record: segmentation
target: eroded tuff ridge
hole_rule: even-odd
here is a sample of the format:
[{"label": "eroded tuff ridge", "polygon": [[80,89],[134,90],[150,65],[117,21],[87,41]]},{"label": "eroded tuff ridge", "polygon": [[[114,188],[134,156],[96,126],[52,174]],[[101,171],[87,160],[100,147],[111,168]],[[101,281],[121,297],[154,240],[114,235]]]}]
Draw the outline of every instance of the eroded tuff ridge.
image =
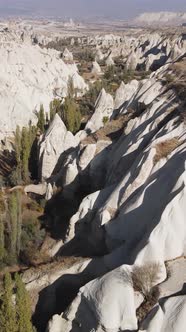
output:
[{"label": "eroded tuff ridge", "polygon": [[[160,34],[144,35],[122,40],[114,36],[98,37],[88,41],[110,46],[111,58],[122,53],[126,67],[133,70],[141,66],[146,70],[153,70],[147,78],[138,80],[134,79],[127,84],[122,83],[113,97],[103,89],[97,99],[94,112],[83,130],[74,135],[68,132],[61,119],[57,114],[40,142],[40,156],[41,184],[25,188],[26,192],[42,192],[48,200],[46,212],[53,225],[61,220],[57,215],[56,202],[61,203],[61,210],[67,208],[63,203],[65,198],[72,209],[78,196],[82,198],[78,207],[70,219],[65,233],[60,240],[52,242],[49,252],[50,256],[68,256],[61,265],[49,266],[47,271],[34,270],[32,275],[28,270],[23,277],[31,294],[39,294],[34,321],[41,331],[54,332],[97,332],[140,331],[183,332],[186,322],[186,295],[185,291],[186,271],[186,207],[185,203],[186,167],[186,124],[185,107],[186,47],[184,34],[170,38]],[[55,194],[56,186],[62,190]],[[97,56],[102,57],[102,52],[98,51]],[[79,256],[74,259],[70,256]]]}]

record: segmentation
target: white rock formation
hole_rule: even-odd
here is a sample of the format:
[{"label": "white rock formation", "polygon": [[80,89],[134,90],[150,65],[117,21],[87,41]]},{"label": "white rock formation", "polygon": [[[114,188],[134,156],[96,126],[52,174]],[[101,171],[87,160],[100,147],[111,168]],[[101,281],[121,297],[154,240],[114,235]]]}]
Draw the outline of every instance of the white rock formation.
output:
[{"label": "white rock formation", "polygon": [[73,77],[74,86],[81,91],[87,89],[87,86],[82,78],[77,74],[78,70],[76,65],[66,65],[60,58],[60,53],[50,49],[42,49],[36,45],[34,46],[29,43],[20,41],[20,39],[6,32],[1,34],[0,43],[0,107],[3,111],[0,121],[0,137],[2,138],[13,133],[17,125],[24,126],[28,125],[30,119],[34,123],[36,123],[37,119],[34,113],[35,110],[39,110],[40,104],[43,104],[45,111],[49,111],[49,104],[57,94],[60,97],[64,97],[67,93],[67,87],[69,78]]},{"label": "white rock formation", "polygon": [[47,190],[47,184],[45,183],[40,183],[42,184],[34,185],[35,184],[28,185],[24,187],[24,193],[26,194],[30,193],[34,193],[39,195],[44,196]]},{"label": "white rock formation", "polygon": [[61,332],[64,326],[63,321],[59,315],[54,315],[48,325],[47,330],[46,332]]},{"label": "white rock formation", "polygon": [[133,51],[129,56],[126,63],[126,69],[129,70],[136,70],[137,64],[138,64],[138,60],[139,60],[137,56]]},{"label": "white rock formation", "polygon": [[[157,279],[149,284],[149,291],[156,285],[162,283],[160,298],[164,293],[170,296],[174,291],[181,290],[184,282],[184,269],[182,273],[182,280],[179,284],[176,279],[176,288],[171,284],[172,291],[163,286],[163,282],[166,278],[166,269],[164,263],[186,255],[186,248],[185,244],[186,234],[185,220],[186,210],[185,204],[186,190],[186,128],[178,113],[170,110],[180,107],[174,91],[167,92],[162,85],[160,76],[165,74],[166,67],[157,73],[159,81],[156,76],[152,76],[141,85],[136,84],[136,90],[132,92],[131,97],[134,107],[146,106],[136,118],[130,120],[124,132],[117,141],[111,145],[106,153],[108,157],[101,160],[105,165],[106,176],[102,189],[85,197],[75,215],[71,218],[66,241],[68,245],[72,239],[85,244],[85,251],[87,246],[91,246],[94,253],[102,250],[107,253],[96,259],[93,259],[88,270],[88,275],[92,274],[92,280],[82,287],[77,296],[70,306],[59,319],[61,325],[63,321],[61,332],[67,331],[98,332],[117,332],[121,330],[138,330],[136,310],[144,300],[138,296],[134,290],[131,274],[135,267],[158,263]],[[185,321],[185,296],[157,299],[157,304],[145,319],[141,330],[149,332],[162,331],[182,332]],[[101,165],[96,163],[96,156],[91,160],[95,150],[95,144],[86,145],[81,161],[82,169],[86,168],[88,163],[95,166],[93,183]],[[118,106],[121,102],[122,94],[125,102],[125,87],[123,83],[118,94]],[[101,100],[107,94],[103,90]],[[54,331],[50,322],[50,332]],[[87,150],[90,157],[86,156]],[[96,120],[95,116],[92,127]]]},{"label": "white rock formation", "polygon": [[104,59],[104,55],[100,49],[97,49],[95,57],[95,61],[98,62]]},{"label": "white rock formation", "polygon": [[[27,288],[31,290],[42,288],[55,282],[54,289],[47,290],[49,299],[55,303],[58,283],[61,276],[67,273],[66,280],[74,280],[79,292],[68,308],[60,315],[55,315],[48,324],[48,332],[117,332],[121,330],[138,330],[136,311],[145,299],[145,295],[136,291],[132,275],[136,266],[142,268],[150,263],[157,264],[157,276],[149,284],[146,280],[143,284],[148,285],[148,291],[152,296],[153,287],[160,284],[160,297],[139,328],[144,331],[151,332],[161,331],[182,332],[185,326],[185,294],[178,296],[173,293],[182,291],[185,280],[185,268],[177,268],[179,272],[171,274],[171,284],[166,271],[167,261],[171,262],[186,255],[186,225],[185,221],[186,209],[185,201],[186,195],[186,126],[180,115],[182,103],[173,90],[167,92],[167,86],[162,85],[162,78],[171,72],[170,64],[184,54],[186,46],[183,36],[166,37],[160,33],[145,34],[141,31],[139,36],[122,37],[113,35],[89,37],[84,41],[92,45],[111,48],[112,54],[118,53],[124,55],[127,68],[135,70],[139,66],[147,70],[156,64],[161,67],[147,79],[140,82],[134,80],[127,84],[122,83],[116,93],[115,104],[111,95],[102,90],[96,102],[94,113],[83,131],[74,136],[68,132],[58,114],[42,139],[40,150],[40,166],[43,180],[48,179],[55,168],[64,192],[73,203],[74,196],[86,186],[91,193],[84,198],[70,221],[63,248],[63,240],[59,241],[49,250],[51,257],[61,249],[69,249],[76,254],[85,255],[90,252],[91,257],[99,256],[87,261],[79,267],[68,269],[60,268],[52,274],[48,273],[28,281]],[[111,118],[114,110],[119,109],[119,115],[126,114],[130,107],[134,110],[133,117],[115,139],[97,141],[96,134],[83,141],[87,134],[94,133],[104,126],[104,121]],[[52,194],[52,184],[56,179],[52,178],[50,185],[27,186],[24,191],[46,192],[49,199]],[[75,82],[80,80],[74,65],[68,67]],[[168,58],[163,68],[161,61],[164,56]],[[58,81],[59,94],[63,92]],[[59,160],[61,169],[55,167]],[[173,275],[178,279],[178,273],[181,279],[174,281]],[[85,87],[82,80],[81,89]],[[85,43],[81,38],[80,44]],[[58,77],[62,72],[58,70]],[[47,307],[47,301],[43,305]]]},{"label": "white rock formation", "polygon": [[102,89],[98,97],[95,105],[95,109],[94,113],[91,118],[87,123],[85,129],[85,131],[90,132],[94,132],[104,126],[104,118],[110,119],[111,116],[113,112],[113,97],[109,94],[103,89]]},{"label": "white rock formation", "polygon": [[107,66],[111,66],[115,64],[113,59],[111,55],[109,55],[106,60],[107,61],[105,61]]},{"label": "white rock formation", "polygon": [[114,107],[115,109],[119,109],[122,105],[122,108],[124,108],[126,107],[126,103],[130,101],[130,100],[135,94],[139,86],[139,82],[136,80],[132,80],[130,83],[126,84],[123,83],[125,82],[121,82],[120,87],[117,89],[115,98]]},{"label": "white rock formation", "polygon": [[75,72],[72,76],[73,88],[75,89],[77,96],[78,97],[83,95],[88,89],[88,84],[86,84],[82,76],[79,75],[78,72]]},{"label": "white rock formation", "polygon": [[50,126],[46,133],[43,137],[40,144],[40,165],[41,179],[44,180],[50,177],[62,153],[73,147],[77,146],[78,143],[72,133],[68,131],[67,130],[63,122],[59,116],[60,115],[56,114],[53,121]]},{"label": "white rock formation", "polygon": [[96,62],[98,61],[94,61],[92,64],[92,68],[91,73],[97,75],[101,75],[102,73],[102,71],[100,65]]},{"label": "white rock formation", "polygon": [[64,61],[73,61],[73,56],[72,52],[70,52],[66,47],[63,53],[62,57]]},{"label": "white rock formation", "polygon": [[143,322],[142,327],[143,328],[138,331],[154,332],[158,330],[158,331],[165,332],[179,332],[183,331],[186,323],[186,296],[177,296],[166,299],[156,306],[155,306],[153,310],[154,314],[150,313],[146,320]]}]

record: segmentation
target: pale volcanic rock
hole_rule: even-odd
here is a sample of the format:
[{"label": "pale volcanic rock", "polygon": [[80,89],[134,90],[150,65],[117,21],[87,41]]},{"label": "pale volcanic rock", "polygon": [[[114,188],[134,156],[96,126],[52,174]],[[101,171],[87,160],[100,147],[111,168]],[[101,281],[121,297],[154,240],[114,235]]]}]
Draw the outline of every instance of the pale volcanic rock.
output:
[{"label": "pale volcanic rock", "polygon": [[111,55],[109,55],[106,60],[107,61],[105,61],[107,66],[111,66],[115,64],[113,59]]},{"label": "pale volcanic rock", "polygon": [[126,102],[128,102],[135,94],[139,86],[139,82],[137,80],[133,80],[127,84],[124,84],[124,82],[121,82],[120,87],[117,89],[115,97],[114,107],[115,109],[124,108],[125,105],[126,107]]},{"label": "pale volcanic rock", "polygon": [[142,324],[142,330],[141,327],[139,331],[152,332],[158,331],[165,332],[180,332],[184,330],[186,322],[186,295],[181,295],[183,296],[176,296],[168,298],[169,299],[160,300],[159,304],[154,307]]},{"label": "pale volcanic rock", "polygon": [[104,121],[104,117],[108,119],[110,119],[111,116],[113,112],[114,105],[113,98],[110,94],[106,93],[105,89],[102,89],[98,97],[95,105],[95,109],[94,113],[91,118],[87,123],[85,129],[85,131],[90,132],[94,132],[104,126],[103,119]]},{"label": "pale volcanic rock", "polygon": [[49,128],[43,137],[41,142],[40,145],[40,159],[41,177],[42,179],[46,179],[50,177],[57,163],[59,158],[63,152],[73,147],[77,146],[78,143],[72,133],[68,131],[67,130],[63,122],[59,116],[60,115],[56,114],[53,121],[50,126]]},{"label": "pale volcanic rock", "polygon": [[66,47],[63,53],[62,57],[64,61],[73,61],[73,55]]},{"label": "pale volcanic rock", "polygon": [[96,144],[88,144],[87,146],[83,147],[82,148],[80,152],[80,157],[78,163],[79,166],[81,171],[83,171],[88,165],[93,158],[96,152],[97,147]]},{"label": "pale volcanic rock", "polygon": [[98,62],[103,60],[104,59],[104,55],[100,49],[97,49],[95,56],[95,61]]},{"label": "pale volcanic rock", "polygon": [[82,76],[80,76],[78,72],[74,72],[73,76],[72,74],[72,79],[73,87],[76,92],[77,97],[82,96],[88,89],[88,84],[86,84]]},{"label": "pale volcanic rock", "polygon": [[60,316],[56,314],[56,315],[53,316],[51,320],[50,320],[48,325],[47,328],[46,332],[61,332],[63,327],[64,327],[64,324],[62,319],[61,316]]},{"label": "pale volcanic rock", "polygon": [[42,103],[46,112],[49,110],[49,105],[56,95],[56,92],[59,97],[66,97],[68,82],[71,77],[75,86],[79,91],[84,91],[88,88],[83,79],[79,76],[77,66],[73,64],[66,65],[60,58],[60,53],[50,49],[42,49],[36,45],[34,46],[29,43],[18,41],[12,38],[9,42],[2,41],[3,35],[0,44],[0,80],[1,84],[0,93],[0,106],[4,111],[3,115],[0,120],[0,134],[2,138],[7,135],[12,135],[17,125],[21,126],[27,126],[30,120],[31,120],[34,125],[37,121],[37,118],[34,112],[39,109]]},{"label": "pale volcanic rock", "polygon": [[[185,267],[175,263],[176,271],[171,270],[171,276],[166,272],[167,262],[174,261],[181,255],[183,260],[186,253],[185,199],[186,195],[186,133],[185,124],[180,114],[184,112],[181,107],[182,103],[174,90],[169,90],[162,82],[165,75],[171,73],[171,62],[182,55],[185,49],[183,37],[164,37],[162,33],[148,33],[140,32],[140,36],[119,38],[115,35],[86,37],[90,45],[108,46],[113,55],[118,47],[119,54],[125,44],[126,52],[124,62],[128,69],[135,69],[139,67],[146,70],[159,67],[149,78],[139,81],[133,80],[127,84],[122,83],[116,93],[115,99],[103,89],[96,102],[94,113],[87,123],[85,128],[74,136],[68,132],[58,114],[41,141],[40,158],[41,173],[44,180],[53,174],[52,182],[58,179],[63,191],[72,203],[79,190],[86,189],[89,194],[83,199],[74,215],[70,219],[64,242],[60,239],[50,250],[50,256],[69,248],[70,253],[93,257],[79,268],[75,267],[66,270],[68,282],[74,278],[78,285],[79,292],[68,308],[59,315],[55,315],[48,323],[47,331],[52,332],[111,332],[141,330],[149,332],[166,331],[183,332],[185,324],[185,296],[173,296],[175,292],[182,292],[185,279]],[[159,266],[157,277],[150,283],[145,283],[151,295],[154,287],[160,284],[160,296],[153,307],[139,328],[136,311],[145,299],[142,293],[136,291],[131,274],[137,266],[142,268],[150,262]],[[113,110],[117,110],[119,119],[131,114],[130,107],[133,111],[131,120],[122,127],[114,138],[102,139],[96,131],[105,126],[104,122],[112,118]],[[28,288],[43,287],[57,281],[65,273],[64,269],[56,271],[53,275],[44,275],[29,282]],[[42,189],[40,185],[28,187],[25,191]],[[51,293],[55,305],[55,282],[53,291],[48,293],[49,301]],[[50,198],[52,194],[52,183],[47,186]],[[107,125],[103,130],[106,138]],[[52,172],[56,167],[58,174]],[[75,70],[74,64],[70,70]],[[47,300],[43,305],[47,307]]]},{"label": "pale volcanic rock", "polygon": [[101,75],[102,73],[102,71],[100,65],[96,62],[98,61],[94,61],[92,64],[92,68],[91,72],[92,74]]},{"label": "pale volcanic rock", "polygon": [[34,193],[42,196],[45,195],[45,194],[47,190],[47,185],[46,183],[42,183],[40,184],[36,184],[38,185],[31,184],[24,187],[24,193],[26,194],[30,193]]},{"label": "pale volcanic rock", "polygon": [[126,69],[129,70],[136,70],[136,69],[138,62],[138,58],[137,56],[133,51],[129,56],[126,63]]},{"label": "pale volcanic rock", "polygon": [[[135,305],[134,292],[130,278],[130,266],[123,266],[98,279],[92,281],[82,288],[80,290],[78,297],[81,297],[81,303],[82,309],[78,316],[78,322],[80,326],[79,331],[86,332],[91,331],[91,326],[97,327],[99,326],[103,328],[94,331],[118,331],[119,329],[126,330],[132,330],[137,329],[136,309]],[[85,318],[84,314],[87,311],[93,312],[94,319],[89,322],[89,315]],[[108,288],[110,291],[106,292]]]}]

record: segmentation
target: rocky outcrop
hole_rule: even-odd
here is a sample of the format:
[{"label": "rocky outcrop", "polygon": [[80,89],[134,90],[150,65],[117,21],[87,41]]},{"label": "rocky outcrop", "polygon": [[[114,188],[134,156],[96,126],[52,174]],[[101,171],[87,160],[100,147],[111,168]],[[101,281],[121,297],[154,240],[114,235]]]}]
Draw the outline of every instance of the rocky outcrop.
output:
[{"label": "rocky outcrop", "polygon": [[75,86],[81,92],[85,91],[87,87],[82,77],[79,76],[77,67],[73,64],[65,64],[60,57],[60,53],[54,50],[41,48],[37,45],[32,45],[31,42],[21,40],[12,33],[6,31],[1,34],[0,43],[0,58],[1,68],[0,81],[1,85],[0,94],[0,108],[4,110],[3,115],[0,120],[0,137],[3,138],[9,135],[11,136],[17,125],[21,126],[27,126],[30,120],[35,124],[37,120],[37,118],[34,112],[39,109],[41,104],[43,104],[45,111],[48,111],[50,102],[57,96],[60,98],[66,96],[69,78],[72,78]]},{"label": "rocky outcrop", "polygon": [[111,66],[114,65],[114,61],[111,55],[109,55],[106,60],[107,61],[105,61],[107,66]]},{"label": "rocky outcrop", "polygon": [[[72,249],[74,245],[76,249],[99,257],[92,260],[86,272],[90,276],[90,280],[83,286],[70,306],[59,316],[55,316],[49,324],[49,331],[53,332],[53,325],[58,321],[62,331],[101,331],[138,330],[145,330],[151,332],[158,329],[164,330],[179,331],[183,328],[182,318],[185,312],[185,293],[181,296],[169,297],[181,289],[184,283],[184,277],[168,292],[163,285],[167,277],[166,262],[185,255],[185,239],[186,235],[185,218],[186,211],[184,206],[186,181],[186,129],[185,124],[180,115],[181,105],[174,90],[167,91],[161,81],[165,74],[169,74],[169,68],[165,67],[140,84],[136,84],[136,88],[124,109],[126,113],[128,105],[132,105],[136,111],[123,132],[118,139],[108,146],[104,155],[104,148],[101,153],[101,165],[97,161],[98,155],[95,155],[95,144],[86,147],[80,163],[83,172],[89,164],[89,172],[94,165],[94,177],[89,177],[90,183],[95,182],[100,166],[104,164],[104,181],[100,181],[100,188],[84,198],[78,210],[71,218],[64,250]],[[153,266],[155,278],[148,283],[144,278],[142,282],[144,287],[148,285],[148,294],[152,294],[155,286],[161,283],[160,292],[157,298],[148,300],[144,292],[136,289],[134,275],[135,271],[149,270],[148,266]],[[146,310],[143,325],[138,326],[136,311]],[[125,99],[125,87],[122,83],[118,99],[119,106],[122,93]],[[175,316],[175,329],[169,322]],[[148,301],[149,309],[144,309]],[[106,92],[102,91],[104,97]],[[169,296],[164,299],[165,294]]]},{"label": "rocky outcrop", "polygon": [[64,61],[73,61],[73,55],[66,47],[63,53],[62,57]]},{"label": "rocky outcrop", "polygon": [[132,98],[136,93],[137,90],[138,92],[138,86],[139,88],[140,84],[137,80],[132,80],[130,83],[126,84],[123,83],[125,82],[121,82],[120,87],[118,88],[116,92],[114,105],[114,109],[118,109],[123,108],[124,110],[127,104]]},{"label": "rocky outcrop", "polygon": [[[66,128],[60,117],[56,115],[52,123],[40,142],[40,167],[41,179],[48,184],[25,186],[25,192],[44,193],[49,200],[46,210],[50,212],[53,226],[59,218],[64,231],[59,241],[52,240],[48,248],[49,257],[64,255],[67,265],[59,266],[57,261],[51,274],[51,267],[28,277],[28,270],[24,275],[24,280],[31,295],[35,290],[39,299],[34,319],[37,323],[43,320],[42,331],[48,322],[47,331],[52,332],[102,332],[135,331],[165,331],[180,332],[184,329],[185,317],[185,270],[184,263],[186,252],[185,242],[186,236],[185,220],[186,210],[185,204],[186,172],[186,131],[184,111],[184,95],[177,90],[179,84],[183,83],[184,61],[179,62],[180,72],[174,73],[172,64],[183,56],[186,47],[184,37],[176,35],[170,38],[160,33],[145,34],[141,32],[137,35],[124,37],[113,35],[87,37],[88,44],[110,48],[111,54],[123,55],[123,65],[129,70],[154,70],[142,81],[133,80],[127,84],[122,83],[116,93],[115,99],[103,89],[95,103],[95,111],[83,130],[74,136]],[[60,58],[59,63],[69,70],[73,83],[85,88],[84,81],[80,79],[74,64],[66,66]],[[106,122],[112,128],[115,117],[117,122],[123,119],[123,124],[116,131],[107,131]],[[54,183],[62,189],[58,196],[58,207],[54,205],[56,197],[52,196]],[[87,260],[80,259],[80,264],[75,266],[71,260],[73,255],[91,257]],[[69,213],[68,222],[64,227],[66,220],[63,216],[55,216],[57,208]],[[60,83],[61,70],[57,67],[59,79],[56,90],[60,95],[64,90]],[[166,78],[174,74],[172,84],[165,82]],[[178,257],[182,257],[182,266],[170,262],[177,261]]]},{"label": "rocky outcrop", "polygon": [[104,55],[100,49],[97,49],[95,56],[95,61],[98,62],[103,60],[104,59]]},{"label": "rocky outcrop", "polygon": [[103,125],[104,127],[104,120],[107,121],[109,120],[113,112],[114,105],[113,104],[113,97],[109,94],[103,89],[102,89],[99,95],[95,104],[95,110],[93,115],[89,121],[87,123],[85,129],[86,132],[91,133],[96,131],[102,127]]},{"label": "rocky outcrop", "polygon": [[133,51],[129,56],[126,63],[126,69],[129,70],[136,70],[139,59],[135,53]]},{"label": "rocky outcrop", "polygon": [[91,73],[97,75],[101,75],[102,73],[102,71],[100,66],[95,60],[92,64],[92,68]]},{"label": "rocky outcrop", "polygon": [[79,97],[83,95],[88,89],[88,84],[86,84],[82,76],[80,76],[78,72],[76,72],[72,75],[72,79],[73,87],[76,92],[77,97]]},{"label": "rocky outcrop", "polygon": [[43,137],[40,144],[40,169],[41,179],[44,180],[48,179],[51,176],[54,169],[57,164],[62,153],[78,145],[78,143],[72,133],[67,130],[63,122],[57,113],[53,121],[49,127],[49,128]]}]

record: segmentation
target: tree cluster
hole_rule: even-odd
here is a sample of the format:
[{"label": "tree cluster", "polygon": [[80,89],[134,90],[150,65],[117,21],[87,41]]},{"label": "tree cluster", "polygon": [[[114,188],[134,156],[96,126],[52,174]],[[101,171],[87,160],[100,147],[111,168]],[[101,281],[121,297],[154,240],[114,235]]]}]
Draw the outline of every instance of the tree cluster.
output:
[{"label": "tree cluster", "polygon": [[23,184],[24,183],[28,183],[30,179],[30,173],[29,169],[30,155],[31,149],[36,136],[36,127],[31,125],[28,126],[30,127],[24,127],[23,126],[22,131],[19,126],[17,126],[15,134],[15,153],[16,165],[12,172],[10,176],[10,183],[12,186],[17,185]]},{"label": "tree cluster", "polygon": [[0,256],[1,268],[5,264],[11,265],[17,262],[17,259],[19,255],[21,246],[22,221],[21,193],[18,190],[17,192],[14,192],[5,200],[1,194],[0,200],[1,208],[3,204],[5,205],[1,209],[0,214]]},{"label": "tree cluster", "polygon": [[74,99],[72,95],[74,93],[70,92],[72,93],[69,92],[68,98],[67,96],[63,105],[59,99],[54,99],[50,104],[50,123],[54,118],[55,114],[59,115],[63,121],[67,129],[68,130],[72,132],[74,134],[79,130],[81,123],[81,113],[77,104]]},{"label": "tree cluster", "polygon": [[[31,321],[31,307],[29,295],[21,278],[17,273],[15,279],[15,294],[14,295],[13,283],[10,273],[5,273],[3,295],[1,296],[0,315],[0,332],[34,332],[34,328]],[[12,296],[15,295],[15,301]]]}]

